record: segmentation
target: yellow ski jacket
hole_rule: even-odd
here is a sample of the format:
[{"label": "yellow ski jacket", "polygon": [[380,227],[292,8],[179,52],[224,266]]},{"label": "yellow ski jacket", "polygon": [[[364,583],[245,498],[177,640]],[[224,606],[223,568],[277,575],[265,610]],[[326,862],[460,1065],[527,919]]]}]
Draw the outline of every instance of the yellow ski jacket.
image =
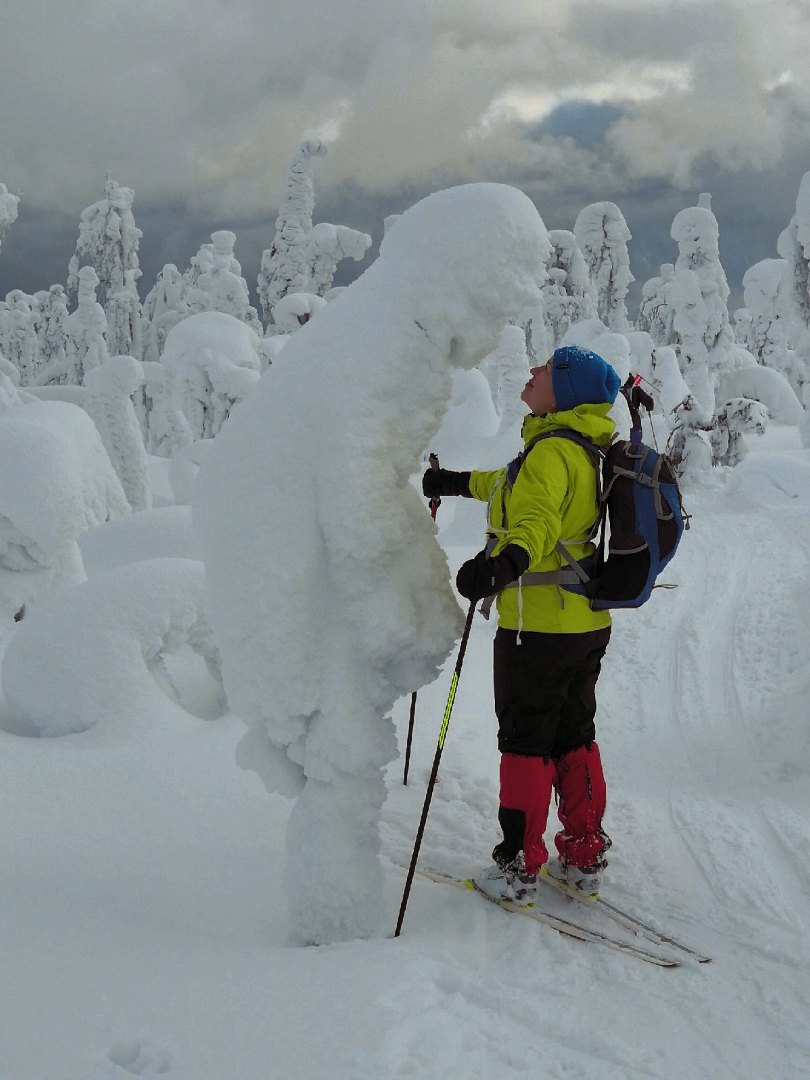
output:
[{"label": "yellow ski jacket", "polygon": [[[587,541],[598,515],[596,461],[586,449],[566,438],[549,438],[537,443],[527,454],[512,488],[507,481],[507,469],[471,472],[470,491],[475,498],[488,503],[488,534],[498,540],[492,554],[497,554],[509,543],[519,544],[530,556],[529,572],[556,571],[569,565],[554,547],[561,540],[577,560],[594,552],[595,545]],[[608,627],[611,623],[609,611],[591,612],[587,598],[570,592],[558,585],[529,585],[503,590],[496,599],[501,628],[549,633],[582,633]],[[573,429],[604,450],[609,446],[615,427],[605,403],[539,416],[527,415],[522,430],[524,446],[544,432],[562,428]]]}]

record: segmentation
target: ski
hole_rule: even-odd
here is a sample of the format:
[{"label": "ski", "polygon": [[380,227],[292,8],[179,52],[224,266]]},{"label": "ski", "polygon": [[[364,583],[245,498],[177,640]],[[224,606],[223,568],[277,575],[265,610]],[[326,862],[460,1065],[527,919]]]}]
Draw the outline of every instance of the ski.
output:
[{"label": "ski", "polygon": [[600,896],[594,899],[584,896],[566,883],[541,870],[537,879],[552,889],[589,908],[601,910],[614,921],[654,944],[669,946],[682,952],[698,963],[710,963],[712,958],[699,952],[670,935],[660,930],[641,919],[627,912]]},{"label": "ski", "polygon": [[548,926],[565,936],[584,941],[602,945],[612,950],[663,968],[674,968],[680,966],[680,961],[675,957],[663,955],[634,944],[629,943],[602,931],[587,928],[578,923],[552,914],[537,906],[521,906],[509,900],[492,897],[480,890],[471,879],[466,880],[431,869],[418,868],[415,873],[421,877],[442,884],[447,884],[475,892],[494,905],[508,912],[521,915]]}]

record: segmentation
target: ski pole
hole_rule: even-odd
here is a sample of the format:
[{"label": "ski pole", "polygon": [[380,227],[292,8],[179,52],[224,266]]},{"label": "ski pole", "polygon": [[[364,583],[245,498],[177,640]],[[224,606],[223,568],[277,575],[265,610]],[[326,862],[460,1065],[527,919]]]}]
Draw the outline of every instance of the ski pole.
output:
[{"label": "ski pole", "polygon": [[[409,724],[407,738],[403,781],[403,785],[407,786],[416,708],[417,692],[413,691],[411,698]],[[442,501],[437,495],[429,500],[429,506],[432,518],[435,522],[438,507]],[[429,453],[430,468],[434,471],[439,471],[439,461],[436,453]]]},{"label": "ski pole", "polygon": [[421,844],[447,732],[469,637],[477,601],[473,601],[470,605],[467,615],[441,727],[434,759],[407,877],[394,937],[400,935]]}]

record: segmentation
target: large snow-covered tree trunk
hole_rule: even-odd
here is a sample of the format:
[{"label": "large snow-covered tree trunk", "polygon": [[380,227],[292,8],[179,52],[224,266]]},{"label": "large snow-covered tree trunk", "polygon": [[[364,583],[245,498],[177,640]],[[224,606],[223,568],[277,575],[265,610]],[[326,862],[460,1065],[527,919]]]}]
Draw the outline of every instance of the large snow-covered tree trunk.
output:
[{"label": "large snow-covered tree trunk", "polygon": [[383,918],[379,822],[385,791],[382,770],[397,752],[390,709],[397,699],[433,679],[460,629],[461,614],[448,583],[448,568],[424,504],[410,482],[449,402],[451,367],[472,367],[496,346],[505,321],[538,300],[537,268],[548,239],[533,204],[521,192],[500,185],[480,184],[435,193],[406,212],[384,238],[379,259],[340,298],[294,335],[248,399],[239,406],[206,455],[195,490],[194,519],[203,539],[212,626],[222,656],[225,685],[231,705],[250,727],[239,754],[242,764],[258,771],[270,788],[297,797],[287,831],[287,886],[292,924],[303,941],[326,942],[373,934]]}]

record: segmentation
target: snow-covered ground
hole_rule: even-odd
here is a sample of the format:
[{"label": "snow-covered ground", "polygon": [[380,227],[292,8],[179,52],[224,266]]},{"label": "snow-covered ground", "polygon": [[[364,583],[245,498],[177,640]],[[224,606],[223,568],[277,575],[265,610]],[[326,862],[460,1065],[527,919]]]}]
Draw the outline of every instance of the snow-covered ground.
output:
[{"label": "snow-covered ground", "polygon": [[[606,827],[614,839],[606,894],[713,955],[713,964],[664,970],[568,938],[446,886],[415,880],[402,935],[319,947],[293,946],[283,882],[288,803],[234,763],[244,724],[234,716],[199,720],[172,703],[128,728],[112,723],[61,738],[28,738],[0,731],[0,957],[0,1077],[4,1080],[297,1080],[461,1077],[468,1078],[798,1078],[810,1075],[810,862],[810,728],[806,703],[810,694],[810,460],[794,427],[773,427],[736,470],[716,470],[686,494],[693,525],[665,577],[679,588],[659,593],[639,612],[618,613],[601,683],[599,731],[610,789]],[[486,860],[497,835],[497,766],[490,682],[491,625],[475,620],[422,851],[422,862],[463,874]],[[453,666],[452,656],[437,681],[419,693],[411,779],[403,788],[401,758],[388,771],[382,830],[386,904],[393,929]],[[209,717],[210,676],[195,655],[180,648],[163,672],[187,708]],[[479,534],[445,499],[438,519],[452,569],[479,546]],[[116,562],[105,543],[82,545],[90,578]],[[400,747],[404,754],[408,697],[394,709]],[[139,538],[131,557],[150,557]]]}]

